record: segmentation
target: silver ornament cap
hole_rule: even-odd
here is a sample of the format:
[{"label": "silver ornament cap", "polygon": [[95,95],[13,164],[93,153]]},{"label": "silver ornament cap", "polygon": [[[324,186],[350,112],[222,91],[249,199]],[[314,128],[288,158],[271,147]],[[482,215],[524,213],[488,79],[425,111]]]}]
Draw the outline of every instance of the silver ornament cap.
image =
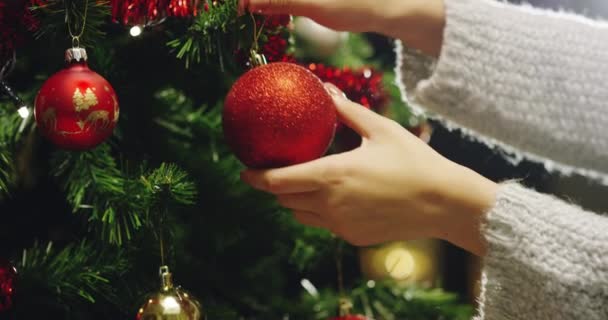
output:
[{"label": "silver ornament cap", "polygon": [[86,62],[88,58],[86,50],[83,48],[77,47],[73,47],[68,49],[67,49],[65,53],[65,60],[67,63],[76,62]]}]

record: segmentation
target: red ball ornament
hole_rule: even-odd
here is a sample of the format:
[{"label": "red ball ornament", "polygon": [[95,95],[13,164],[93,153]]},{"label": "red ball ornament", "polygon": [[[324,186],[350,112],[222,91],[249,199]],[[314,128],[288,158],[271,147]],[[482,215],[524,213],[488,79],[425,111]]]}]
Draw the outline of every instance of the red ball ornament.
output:
[{"label": "red ball ornament", "polygon": [[14,302],[15,288],[15,284],[17,273],[16,269],[8,260],[0,259],[0,315],[5,312],[9,311],[13,308]]},{"label": "red ball ornament", "polygon": [[116,95],[109,82],[89,68],[86,61],[86,51],[81,48],[74,48],[66,50],[67,67],[50,77],[43,85],[36,98],[35,105],[35,118],[41,133],[59,147],[71,150],[86,150],[94,147],[106,140],[112,133],[119,116],[119,107]]},{"label": "red ball ornament", "polygon": [[295,64],[281,62],[260,66],[249,71],[236,81],[226,98],[223,113],[223,127],[226,140],[239,159],[250,168],[276,168],[310,161],[321,157],[327,150],[334,136],[337,120],[337,115],[333,101],[320,80],[308,70]]}]

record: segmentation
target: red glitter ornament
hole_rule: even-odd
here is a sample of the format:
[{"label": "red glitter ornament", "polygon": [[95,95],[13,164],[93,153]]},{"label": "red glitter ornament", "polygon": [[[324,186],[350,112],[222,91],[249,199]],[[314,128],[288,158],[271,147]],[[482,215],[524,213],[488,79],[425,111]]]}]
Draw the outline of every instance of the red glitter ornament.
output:
[{"label": "red glitter ornament", "polygon": [[242,76],[233,86],[227,96],[223,112],[223,127],[226,140],[237,156],[246,166],[253,168],[271,168],[292,165],[309,161],[319,158],[326,152],[333,138],[337,120],[335,106],[331,97],[327,92],[318,77],[299,65],[288,63],[273,63],[252,69]]},{"label": "red glitter ornament", "polygon": [[12,309],[14,304],[15,287],[15,283],[17,275],[17,271],[15,268],[8,260],[0,259],[0,315]]},{"label": "red glitter ornament", "polygon": [[198,12],[199,0],[110,0],[112,20],[126,25],[130,24],[143,25],[147,25],[156,22],[158,22],[167,17],[188,17],[197,16]]},{"label": "red glitter ornament", "polygon": [[111,85],[100,75],[89,69],[86,60],[86,51],[81,48],[74,48],[66,50],[66,60],[69,66],[50,77],[43,85],[36,98],[35,105],[35,118],[41,133],[59,147],[72,150],[86,150],[96,146],[108,138],[112,133],[119,116],[119,107],[116,95]]}]

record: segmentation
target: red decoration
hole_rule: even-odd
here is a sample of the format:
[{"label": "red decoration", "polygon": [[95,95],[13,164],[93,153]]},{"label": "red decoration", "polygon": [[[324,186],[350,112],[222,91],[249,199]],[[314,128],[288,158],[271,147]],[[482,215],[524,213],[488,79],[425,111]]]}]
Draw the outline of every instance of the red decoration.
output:
[{"label": "red decoration", "polygon": [[[296,62],[295,58],[292,54],[288,54],[288,49],[289,47],[287,27],[291,22],[291,15],[270,15],[256,19],[256,26],[259,31],[261,29],[265,40],[260,43],[260,53],[264,55],[268,62]],[[238,50],[236,53],[237,60],[242,67],[250,67],[249,62],[249,53],[245,50]]]},{"label": "red decoration", "polygon": [[261,50],[262,52],[269,62],[294,62],[296,61],[294,56],[286,53],[289,45],[287,40],[280,34],[274,35],[269,35],[267,40],[262,46]]},{"label": "red decoration", "polygon": [[330,319],[331,320],[369,320],[368,318],[362,315],[348,315],[344,316],[337,317]]},{"label": "red decoration", "polygon": [[[310,63],[307,67],[324,82],[328,82],[335,85],[344,92],[349,99],[358,103],[378,113],[383,113],[389,100],[389,95],[383,87],[383,73],[368,67],[358,69],[342,68],[342,69],[321,64]],[[335,152],[344,152],[352,150],[361,145],[361,138],[357,133],[339,123],[335,146]]]},{"label": "red decoration", "polygon": [[0,315],[5,312],[11,310],[14,304],[15,286],[17,271],[13,265],[8,261],[0,258]]},{"label": "red decoration", "polygon": [[223,114],[223,124],[225,138],[239,159],[246,165],[252,168],[269,168],[286,166],[305,162],[319,158],[325,153],[333,138],[337,119],[336,111],[331,97],[326,91],[321,81],[305,68],[292,63],[273,63],[252,69],[241,77],[232,87],[226,99]]},{"label": "red decoration", "polygon": [[199,0],[110,0],[112,18],[114,22],[119,22],[126,25],[129,24],[146,25],[152,22],[156,22],[166,17],[187,17],[196,16],[198,13]]},{"label": "red decoration", "polygon": [[262,19],[257,19],[256,22],[258,29],[263,26],[266,32],[276,32],[278,29],[286,27],[291,23],[291,15],[281,14],[279,15],[270,15],[266,16]]},{"label": "red decoration", "polygon": [[39,22],[34,16],[30,8],[33,6],[41,6],[45,4],[46,0],[18,0],[16,1],[0,1],[0,61],[4,61],[18,47],[23,44],[30,34],[39,28]]},{"label": "red decoration", "polygon": [[[116,95],[111,85],[100,75],[89,69],[85,59],[77,61],[72,59],[66,68],[51,76],[43,85],[36,98],[35,105],[35,118],[41,133],[59,147],[72,150],[86,150],[96,146],[108,138],[112,133],[119,116],[119,107]],[[68,49],[72,50],[85,50],[83,49]]]},{"label": "red decoration", "polygon": [[383,73],[368,67],[358,69],[342,68],[342,69],[334,67],[311,63],[307,68],[317,75],[322,81],[331,83],[335,85],[343,91],[349,99],[358,103],[377,112],[382,113],[389,100],[389,96],[383,87]]}]

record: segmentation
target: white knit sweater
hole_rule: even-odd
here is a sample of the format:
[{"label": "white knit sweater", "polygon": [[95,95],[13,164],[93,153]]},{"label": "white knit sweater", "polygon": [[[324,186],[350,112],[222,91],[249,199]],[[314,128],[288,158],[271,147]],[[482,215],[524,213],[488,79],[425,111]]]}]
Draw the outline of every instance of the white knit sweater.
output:
[{"label": "white knit sweater", "polygon": [[[517,161],[524,158],[543,162],[548,169],[567,174],[575,172],[608,184],[608,24],[561,12],[555,12],[485,0],[446,0],[447,20],[442,51],[438,61],[408,49],[397,41],[398,65],[397,70],[403,95],[416,111],[440,120],[449,128],[457,128],[470,137],[506,151]],[[482,232],[489,248],[484,264],[479,319],[567,319],[608,320],[608,218],[589,212],[551,196],[541,194],[512,183],[501,185],[496,204],[488,213]]]}]

